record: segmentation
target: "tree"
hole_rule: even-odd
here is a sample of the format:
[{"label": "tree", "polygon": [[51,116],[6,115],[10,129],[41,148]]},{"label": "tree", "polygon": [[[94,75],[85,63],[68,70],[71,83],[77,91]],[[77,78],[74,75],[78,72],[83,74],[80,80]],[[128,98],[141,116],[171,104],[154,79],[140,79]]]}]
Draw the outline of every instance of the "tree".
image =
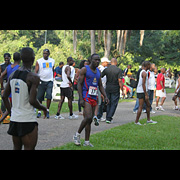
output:
[{"label": "tree", "polygon": [[77,42],[77,30],[73,30],[73,49],[75,54],[76,54]]},{"label": "tree", "polygon": [[91,30],[91,54],[94,54],[95,52],[95,30]]}]

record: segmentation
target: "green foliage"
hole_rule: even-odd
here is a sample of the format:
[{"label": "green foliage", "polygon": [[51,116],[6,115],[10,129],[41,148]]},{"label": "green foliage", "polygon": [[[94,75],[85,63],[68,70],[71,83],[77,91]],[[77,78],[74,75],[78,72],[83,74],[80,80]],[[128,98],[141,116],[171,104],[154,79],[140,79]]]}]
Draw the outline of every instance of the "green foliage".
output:
[{"label": "green foliage", "polygon": [[[57,66],[60,61],[66,63],[67,57],[72,56],[75,60],[78,67],[80,60],[87,59],[91,54],[91,47],[90,34],[89,30],[77,30],[77,50],[75,55],[73,49],[73,30],[47,30],[47,42],[45,45],[45,34],[46,30],[0,30],[0,63],[4,62],[3,54],[8,52],[12,55],[13,53],[17,51],[19,52],[23,47],[28,46],[32,47],[34,51],[36,56],[36,60],[42,57],[42,52],[44,48],[49,48],[51,52],[51,57],[55,59],[55,65]],[[132,64],[133,70],[138,68],[141,63],[145,60],[149,60],[155,63],[159,68],[163,66],[167,68],[171,67],[172,69],[176,69],[180,70],[179,66],[180,64],[179,58],[180,58],[180,30],[145,30],[143,45],[141,46],[139,45],[140,35],[139,30],[131,30],[131,36],[127,37],[126,47],[124,55],[120,55],[119,51],[116,48],[117,38],[117,34],[116,30],[111,30],[112,35],[111,40],[111,50],[109,58],[116,57],[118,60],[119,65],[123,70],[128,64]],[[100,40],[98,43],[98,30],[95,33],[96,42],[95,43],[96,52],[102,57],[104,56],[104,43],[103,30],[101,34]]]}]

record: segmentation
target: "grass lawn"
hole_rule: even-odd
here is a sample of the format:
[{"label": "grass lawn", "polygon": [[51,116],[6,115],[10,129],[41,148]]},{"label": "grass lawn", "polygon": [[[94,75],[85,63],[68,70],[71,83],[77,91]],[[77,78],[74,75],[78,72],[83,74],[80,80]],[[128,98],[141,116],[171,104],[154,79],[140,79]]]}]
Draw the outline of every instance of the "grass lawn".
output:
[{"label": "grass lawn", "polygon": [[[59,102],[51,102],[50,109],[50,115],[55,115],[57,113],[58,105]],[[64,102],[62,108],[61,113],[65,113],[69,112],[68,103],[66,102]],[[73,103],[73,112],[77,111],[78,109],[78,104],[77,103]],[[44,102],[42,104],[46,106],[46,101],[42,101]]]},{"label": "grass lawn", "polygon": [[[136,125],[133,122],[126,124],[97,133],[92,135],[90,139],[91,143],[95,146],[93,148],[89,147],[77,146],[72,143],[68,143],[60,147],[53,148],[52,150],[176,150],[180,150],[180,121],[179,117],[175,117],[163,115],[164,116],[156,116],[151,118],[159,123],[155,124],[147,124],[145,119],[139,121],[144,125],[140,126]],[[84,139],[81,139],[81,145],[84,141]]]}]

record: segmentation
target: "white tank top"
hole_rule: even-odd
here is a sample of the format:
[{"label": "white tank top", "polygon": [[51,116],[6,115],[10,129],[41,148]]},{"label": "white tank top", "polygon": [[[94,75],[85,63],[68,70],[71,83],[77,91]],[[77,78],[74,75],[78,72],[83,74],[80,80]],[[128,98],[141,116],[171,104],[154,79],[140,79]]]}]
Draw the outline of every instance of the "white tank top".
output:
[{"label": "white tank top", "polygon": [[36,114],[34,110],[34,108],[29,102],[29,92],[28,87],[26,83],[26,80],[27,74],[30,72],[26,71],[17,70],[13,75],[10,81],[11,90],[12,96],[12,103],[11,116],[10,120],[16,122],[37,122]]},{"label": "white tank top", "polygon": [[[144,72],[146,72],[146,74],[148,73],[144,70],[143,69],[140,73],[139,78],[139,80],[137,88],[137,93],[144,93],[144,91],[142,85],[142,79],[143,81],[142,74]],[[146,91],[148,91],[147,85],[148,79],[148,74],[146,77],[145,87],[146,85]]]}]

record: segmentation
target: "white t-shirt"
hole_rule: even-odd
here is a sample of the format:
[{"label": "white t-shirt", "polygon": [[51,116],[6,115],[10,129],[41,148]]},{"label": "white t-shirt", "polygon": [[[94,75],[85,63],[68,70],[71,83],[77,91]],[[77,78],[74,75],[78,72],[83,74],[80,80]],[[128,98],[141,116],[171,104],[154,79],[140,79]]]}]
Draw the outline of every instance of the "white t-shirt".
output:
[{"label": "white t-shirt", "polygon": [[[102,79],[101,77],[102,84],[105,89],[106,87],[106,83],[107,79],[105,75]],[[101,72],[104,72],[102,71],[108,67],[105,67],[101,65],[98,67]]]},{"label": "white t-shirt", "polygon": [[39,64],[39,68],[38,75],[39,75],[41,80],[46,82],[51,81],[53,81],[53,69],[55,62],[55,60],[51,58],[48,57],[48,60],[46,60],[43,58],[37,60],[38,64]]}]

